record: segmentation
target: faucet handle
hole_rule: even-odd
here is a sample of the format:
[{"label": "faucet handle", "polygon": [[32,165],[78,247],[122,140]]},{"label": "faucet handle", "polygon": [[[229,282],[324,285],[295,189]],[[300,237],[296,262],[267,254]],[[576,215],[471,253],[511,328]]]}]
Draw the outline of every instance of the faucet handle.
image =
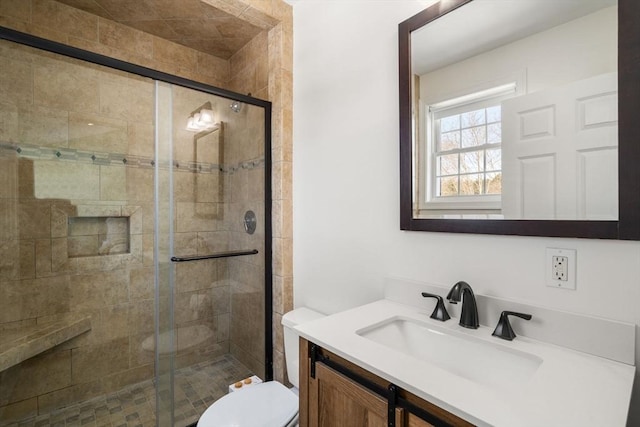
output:
[{"label": "faucet handle", "polygon": [[449,320],[450,317],[444,305],[443,298],[438,295],[425,292],[422,292],[422,296],[425,297],[436,298],[437,302],[435,307],[430,317],[437,320],[444,321]]},{"label": "faucet handle", "polygon": [[509,341],[513,340],[516,336],[510,324],[508,317],[510,315],[516,316],[522,318],[526,320],[529,320],[533,317],[529,314],[527,314],[509,311],[503,311],[500,316],[499,321],[492,335]]}]

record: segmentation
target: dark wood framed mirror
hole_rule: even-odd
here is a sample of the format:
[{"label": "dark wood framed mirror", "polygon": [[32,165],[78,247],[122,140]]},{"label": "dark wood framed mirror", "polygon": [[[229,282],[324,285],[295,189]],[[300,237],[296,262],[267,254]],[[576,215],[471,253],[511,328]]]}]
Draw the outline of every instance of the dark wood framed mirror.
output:
[{"label": "dark wood framed mirror", "polygon": [[[400,122],[400,226],[401,230],[488,234],[610,239],[640,240],[640,118],[635,116],[640,115],[640,3],[636,0],[617,0],[617,106],[617,150],[617,188],[617,198],[614,216],[601,218],[581,217],[557,219],[563,216],[517,217],[502,215],[499,207],[491,211],[481,211],[481,215],[446,215],[430,217],[421,214],[419,201],[416,195],[423,178],[416,159],[418,143],[417,122],[421,120],[416,111],[418,107],[416,81],[412,55],[412,34],[437,22],[462,11],[485,0],[443,0],[399,24],[399,92]],[[446,36],[437,31],[432,40]],[[553,197],[561,197],[561,193]]]}]

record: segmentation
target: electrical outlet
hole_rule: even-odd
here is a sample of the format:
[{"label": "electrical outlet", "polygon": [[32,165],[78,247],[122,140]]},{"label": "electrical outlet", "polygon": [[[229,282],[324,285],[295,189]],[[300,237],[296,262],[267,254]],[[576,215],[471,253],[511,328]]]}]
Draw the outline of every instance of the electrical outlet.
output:
[{"label": "electrical outlet", "polygon": [[554,280],[568,281],[567,273],[568,261],[568,257],[564,256],[552,256],[552,273],[551,275]]},{"label": "electrical outlet", "polygon": [[546,281],[547,286],[551,287],[576,290],[576,249],[547,248],[545,260],[546,265],[545,269]]}]

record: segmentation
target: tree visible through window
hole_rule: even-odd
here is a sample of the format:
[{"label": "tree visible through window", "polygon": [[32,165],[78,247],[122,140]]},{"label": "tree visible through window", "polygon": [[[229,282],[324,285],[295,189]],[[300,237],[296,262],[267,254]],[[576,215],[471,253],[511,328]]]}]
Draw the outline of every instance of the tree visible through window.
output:
[{"label": "tree visible through window", "polygon": [[501,108],[498,104],[482,108],[450,115],[443,115],[435,121],[435,197],[442,197],[480,195],[501,195],[502,180],[501,165]]}]

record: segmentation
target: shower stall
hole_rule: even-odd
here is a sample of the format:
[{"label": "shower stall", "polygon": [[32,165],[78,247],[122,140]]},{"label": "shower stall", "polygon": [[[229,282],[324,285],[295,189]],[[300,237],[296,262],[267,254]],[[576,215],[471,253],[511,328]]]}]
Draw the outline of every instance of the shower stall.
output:
[{"label": "shower stall", "polygon": [[265,381],[272,379],[270,103],[5,29],[0,29],[0,290],[0,426],[80,425],[190,425],[233,384],[254,375]]}]

